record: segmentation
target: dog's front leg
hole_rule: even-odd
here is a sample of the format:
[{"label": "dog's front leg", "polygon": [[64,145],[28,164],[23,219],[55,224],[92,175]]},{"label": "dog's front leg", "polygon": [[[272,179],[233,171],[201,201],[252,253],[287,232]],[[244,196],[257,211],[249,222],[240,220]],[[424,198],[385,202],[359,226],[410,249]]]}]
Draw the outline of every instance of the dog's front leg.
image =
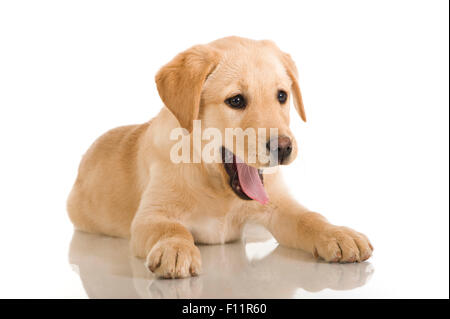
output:
[{"label": "dog's front leg", "polygon": [[330,262],[359,262],[367,259],[372,255],[373,248],[367,237],[363,234],[355,231],[347,227],[331,225],[322,215],[308,210],[299,204],[293,199],[285,195],[278,196],[274,194],[276,196],[271,196],[271,204],[268,210],[269,218],[266,219],[266,226],[280,244],[290,247],[302,249],[309,252]]},{"label": "dog's front leg", "polygon": [[146,258],[146,265],[148,269],[160,277],[169,278],[183,278],[198,275],[201,270],[201,258],[199,249],[194,244],[194,240],[191,234],[182,224],[171,218],[165,212],[151,211],[140,209],[137,213],[133,221],[131,228],[131,247],[134,254],[139,257]]}]

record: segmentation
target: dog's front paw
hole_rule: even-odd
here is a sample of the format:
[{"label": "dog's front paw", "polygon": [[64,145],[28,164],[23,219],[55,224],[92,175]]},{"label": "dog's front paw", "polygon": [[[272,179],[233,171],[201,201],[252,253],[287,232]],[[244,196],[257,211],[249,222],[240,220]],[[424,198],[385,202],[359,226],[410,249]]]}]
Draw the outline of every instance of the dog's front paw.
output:
[{"label": "dog's front paw", "polygon": [[352,262],[359,262],[367,260],[372,255],[373,247],[367,237],[363,234],[355,231],[347,227],[335,226],[331,225],[320,231],[315,237],[313,253],[315,257],[321,257],[327,261],[332,262],[339,262],[343,263]]},{"label": "dog's front paw", "polygon": [[156,275],[159,277],[168,278],[183,278],[200,274],[201,270],[201,258],[199,249],[192,243],[187,240],[178,238],[167,238],[169,239],[160,240],[151,250],[146,259],[146,267]]}]

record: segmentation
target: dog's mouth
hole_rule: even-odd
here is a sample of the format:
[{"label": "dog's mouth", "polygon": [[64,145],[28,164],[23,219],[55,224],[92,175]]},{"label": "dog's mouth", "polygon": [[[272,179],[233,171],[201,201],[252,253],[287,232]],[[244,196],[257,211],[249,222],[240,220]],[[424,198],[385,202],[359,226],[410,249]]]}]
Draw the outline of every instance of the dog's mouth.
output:
[{"label": "dog's mouth", "polygon": [[222,160],[225,170],[229,176],[230,180],[230,185],[235,194],[242,199],[247,200],[255,200],[265,205],[269,200],[263,184],[263,179],[262,170],[253,167],[248,165],[225,147],[222,147]]}]

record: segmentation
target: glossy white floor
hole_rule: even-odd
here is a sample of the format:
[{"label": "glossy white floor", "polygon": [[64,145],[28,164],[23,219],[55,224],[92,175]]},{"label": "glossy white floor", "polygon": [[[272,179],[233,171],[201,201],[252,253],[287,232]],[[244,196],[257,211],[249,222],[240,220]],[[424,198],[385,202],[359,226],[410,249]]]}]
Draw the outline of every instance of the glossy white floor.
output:
[{"label": "glossy white floor", "polygon": [[264,229],[251,226],[246,229],[244,239],[240,242],[223,245],[200,246],[205,273],[198,277],[176,280],[155,279],[144,267],[142,260],[130,256],[127,240],[76,232],[61,237],[61,232],[56,231],[53,238],[47,231],[44,237],[39,229],[29,235],[29,244],[17,251],[17,246],[6,246],[3,256],[9,253],[7,260],[2,261],[0,297],[5,298],[361,298],[448,297],[448,262],[443,255],[423,255],[413,244],[399,249],[405,243],[401,240],[394,244],[379,244],[372,259],[360,264],[330,264],[320,261],[303,252],[279,246]]},{"label": "glossy white floor", "polygon": [[108,238],[76,232],[72,238],[69,253],[69,260],[73,270],[79,275],[87,296],[94,298],[238,298],[295,298],[310,297],[322,291],[322,296],[339,296],[338,291],[348,291],[362,287],[368,283],[374,271],[373,265],[369,262],[347,265],[332,265],[316,261],[308,254],[298,251],[281,247],[263,229],[257,228],[247,230],[243,241],[224,245],[200,245],[204,266],[204,272],[200,277],[178,280],[157,280],[144,269],[141,261],[129,256],[128,242],[124,240]]}]

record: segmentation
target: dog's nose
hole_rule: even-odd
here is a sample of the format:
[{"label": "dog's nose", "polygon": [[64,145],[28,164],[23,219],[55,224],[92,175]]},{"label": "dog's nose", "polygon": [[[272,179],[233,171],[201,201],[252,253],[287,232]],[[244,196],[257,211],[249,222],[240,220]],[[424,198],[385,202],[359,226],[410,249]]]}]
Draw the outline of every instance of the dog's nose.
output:
[{"label": "dog's nose", "polygon": [[292,143],[290,138],[286,136],[277,136],[279,137],[274,137],[269,140],[266,145],[266,146],[270,153],[274,155],[274,156],[278,155],[278,162],[279,164],[283,164],[292,152]]}]

